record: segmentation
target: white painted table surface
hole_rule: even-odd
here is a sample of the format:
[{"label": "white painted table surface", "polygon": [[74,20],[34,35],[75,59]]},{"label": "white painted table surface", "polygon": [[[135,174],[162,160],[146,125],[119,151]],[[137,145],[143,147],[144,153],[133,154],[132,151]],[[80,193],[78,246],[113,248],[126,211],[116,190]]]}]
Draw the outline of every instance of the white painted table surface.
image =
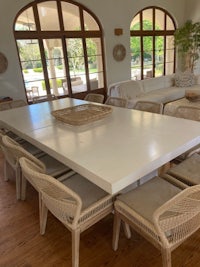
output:
[{"label": "white painted table surface", "polygon": [[99,121],[82,126],[71,126],[57,120],[50,114],[51,111],[75,105],[83,104],[88,102],[74,99],[66,98],[50,102],[46,102],[10,110],[0,111],[0,121],[1,125],[10,129],[22,137],[70,167],[111,194],[118,192],[142,177],[150,173],[169,161],[196,145],[200,142],[200,123],[198,122],[167,116],[134,110],[113,107],[113,112],[107,117]]}]

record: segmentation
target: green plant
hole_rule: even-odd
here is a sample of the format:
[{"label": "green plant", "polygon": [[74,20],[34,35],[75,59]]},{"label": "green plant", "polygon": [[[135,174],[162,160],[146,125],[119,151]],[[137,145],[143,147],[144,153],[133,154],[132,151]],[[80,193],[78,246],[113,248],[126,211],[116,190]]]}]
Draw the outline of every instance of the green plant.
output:
[{"label": "green plant", "polygon": [[[60,79],[56,79],[57,87],[59,87],[57,88],[62,87],[62,80]],[[44,79],[41,83],[42,83],[42,89],[45,90],[46,90],[46,87]],[[54,87],[52,86],[52,82],[50,79],[50,88]]]},{"label": "green plant", "polygon": [[193,23],[191,20],[189,20],[185,22],[185,23],[182,27],[176,30],[174,35],[175,45],[178,49],[178,51],[182,53],[185,61],[185,68],[190,70],[193,71],[193,69],[196,63],[199,58],[200,46],[200,22]]},{"label": "green plant", "polygon": [[34,68],[33,71],[39,73],[43,72],[43,69],[41,68]]}]

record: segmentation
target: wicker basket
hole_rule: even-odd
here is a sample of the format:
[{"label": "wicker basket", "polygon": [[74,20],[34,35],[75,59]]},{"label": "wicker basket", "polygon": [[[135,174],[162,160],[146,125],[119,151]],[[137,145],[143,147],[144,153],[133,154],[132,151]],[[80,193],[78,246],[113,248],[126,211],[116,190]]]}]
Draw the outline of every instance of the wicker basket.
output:
[{"label": "wicker basket", "polygon": [[73,106],[75,107],[66,108],[50,112],[57,119],[65,123],[72,125],[82,125],[95,121],[99,120],[105,117],[112,112],[112,108],[107,106],[103,106],[92,104],[82,104],[84,105]]}]

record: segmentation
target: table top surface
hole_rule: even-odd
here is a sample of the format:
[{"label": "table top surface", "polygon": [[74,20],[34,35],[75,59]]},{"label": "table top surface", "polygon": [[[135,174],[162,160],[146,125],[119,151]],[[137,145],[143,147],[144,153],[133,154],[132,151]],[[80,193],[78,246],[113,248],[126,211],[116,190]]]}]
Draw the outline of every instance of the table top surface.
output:
[{"label": "table top surface", "polygon": [[4,111],[0,112],[0,125],[13,131],[20,136],[38,147],[70,167],[111,194],[118,192],[142,177],[150,173],[169,161],[196,145],[200,143],[200,123],[195,121],[185,120],[163,115],[122,108],[114,107],[112,113],[103,119],[83,126],[72,126],[57,120],[51,115],[51,111],[82,104],[90,102],[74,99],[66,98],[50,102],[46,102]]}]

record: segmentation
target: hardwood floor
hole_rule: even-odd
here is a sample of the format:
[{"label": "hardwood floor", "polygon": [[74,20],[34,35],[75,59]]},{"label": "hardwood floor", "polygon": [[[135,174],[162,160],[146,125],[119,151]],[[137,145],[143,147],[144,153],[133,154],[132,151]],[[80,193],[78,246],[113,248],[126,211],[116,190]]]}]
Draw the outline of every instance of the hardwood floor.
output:
[{"label": "hardwood floor", "polygon": [[[30,186],[28,186],[27,201],[17,201],[15,195],[15,179],[11,178],[9,182],[5,182],[3,178],[3,158],[0,154],[0,267],[71,267],[71,237],[69,231],[49,213],[46,232],[44,236],[39,235],[38,199],[37,192]],[[161,253],[149,243],[137,234],[133,233],[131,240],[127,240],[122,231],[120,237],[119,248],[117,252],[113,251],[111,246],[112,232],[112,214],[85,232],[81,234],[80,251],[80,267],[162,267]],[[172,267],[200,267],[200,230],[198,233],[188,240],[181,246],[172,253]]]}]

